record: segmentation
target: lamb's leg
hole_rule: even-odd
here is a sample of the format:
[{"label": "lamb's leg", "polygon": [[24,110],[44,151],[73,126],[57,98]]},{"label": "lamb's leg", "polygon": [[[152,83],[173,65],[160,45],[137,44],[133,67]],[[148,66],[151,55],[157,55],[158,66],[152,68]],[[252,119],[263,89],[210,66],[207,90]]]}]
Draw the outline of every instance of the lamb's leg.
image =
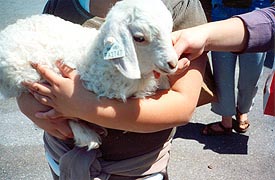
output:
[{"label": "lamb's leg", "polygon": [[101,139],[99,135],[97,133],[84,123],[81,123],[81,121],[77,121],[71,120],[70,119],[69,124],[73,132],[75,141],[75,144],[80,147],[88,146],[88,150],[94,149],[98,148],[101,144]]}]

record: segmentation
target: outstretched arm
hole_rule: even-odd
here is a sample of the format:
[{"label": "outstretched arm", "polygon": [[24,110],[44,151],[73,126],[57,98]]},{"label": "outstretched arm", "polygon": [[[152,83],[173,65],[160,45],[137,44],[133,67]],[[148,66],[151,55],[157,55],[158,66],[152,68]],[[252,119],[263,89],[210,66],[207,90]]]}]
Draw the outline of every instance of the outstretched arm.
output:
[{"label": "outstretched arm", "polygon": [[176,51],[178,55],[184,54],[187,59],[192,60],[196,58],[201,55],[205,51],[213,50],[216,51],[230,51],[234,52],[242,51],[245,47],[247,43],[247,38],[248,38],[247,34],[246,29],[241,19],[237,18],[232,18],[227,20],[214,22],[209,23],[187,29],[176,31],[172,33],[172,38]]},{"label": "outstretched arm", "polygon": [[179,56],[184,54],[187,59],[191,60],[199,56],[205,51],[214,51],[249,52],[253,52],[266,51],[274,47],[275,17],[275,7],[270,7],[264,9],[256,10],[252,12],[240,15],[226,20],[208,23],[188,29],[185,29],[178,31],[172,33],[172,37],[175,48]]},{"label": "outstretched arm", "polygon": [[158,91],[154,96],[143,99],[130,99],[125,103],[104,98],[99,99],[91,92],[86,90],[83,86],[78,76],[74,72],[63,70],[69,68],[60,64],[58,65],[64,73],[64,77],[60,77],[48,69],[38,65],[35,68],[46,78],[50,85],[34,83],[28,85],[37,100],[43,104],[53,107],[53,110],[46,113],[37,113],[36,117],[48,119],[50,117],[60,116],[63,117],[76,117],[101,126],[109,128],[124,130],[135,132],[153,132],[185,124],[190,120],[197,104],[198,98],[200,93],[202,82],[202,76],[204,72],[205,64],[207,56],[203,55],[199,61],[193,61],[185,73],[177,74],[170,77],[171,89]]}]

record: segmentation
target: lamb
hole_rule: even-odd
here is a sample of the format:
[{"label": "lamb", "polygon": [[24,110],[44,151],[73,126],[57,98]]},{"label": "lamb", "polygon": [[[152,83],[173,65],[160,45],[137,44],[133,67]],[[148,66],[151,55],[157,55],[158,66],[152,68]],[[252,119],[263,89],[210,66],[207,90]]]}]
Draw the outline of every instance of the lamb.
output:
[{"label": "lamb", "polygon": [[[0,93],[3,98],[9,98],[18,96],[27,90],[21,84],[25,81],[34,82],[43,81],[40,76],[31,66],[31,62],[42,64],[51,68],[58,73],[58,70],[55,65],[56,60],[62,59],[65,64],[76,69],[80,76],[84,86],[89,90],[101,97],[113,98],[121,100],[125,102],[128,97],[143,98],[154,93],[157,88],[169,88],[169,84],[166,75],[174,73],[177,69],[177,56],[172,44],[170,34],[172,30],[173,22],[170,12],[162,2],[161,0],[124,0],[115,4],[107,15],[105,21],[99,30],[85,27],[66,21],[52,15],[35,15],[28,18],[19,20],[14,24],[10,25],[0,32]],[[75,138],[75,144],[80,147],[88,146],[88,150],[100,147],[101,139],[97,133],[89,128],[86,124],[76,120],[70,120],[69,123]],[[161,78],[155,78],[157,74],[161,74]]]}]

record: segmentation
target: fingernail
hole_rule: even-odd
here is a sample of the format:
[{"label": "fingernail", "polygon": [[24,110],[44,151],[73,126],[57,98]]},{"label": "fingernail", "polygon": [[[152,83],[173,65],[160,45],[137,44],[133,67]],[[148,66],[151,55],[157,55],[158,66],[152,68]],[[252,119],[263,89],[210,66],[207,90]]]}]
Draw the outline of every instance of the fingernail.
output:
[{"label": "fingernail", "polygon": [[31,62],[31,66],[34,68],[37,68],[38,64],[36,63]]},{"label": "fingernail", "polygon": [[57,65],[61,64],[61,60],[57,60],[55,64]]},{"label": "fingernail", "polygon": [[185,66],[189,66],[191,62],[190,61],[189,59],[185,64]]},{"label": "fingernail", "polygon": [[60,59],[56,61],[56,65],[62,65],[63,64],[63,60]]},{"label": "fingernail", "polygon": [[35,117],[38,118],[43,118],[42,113],[37,112],[36,114],[35,112]]}]

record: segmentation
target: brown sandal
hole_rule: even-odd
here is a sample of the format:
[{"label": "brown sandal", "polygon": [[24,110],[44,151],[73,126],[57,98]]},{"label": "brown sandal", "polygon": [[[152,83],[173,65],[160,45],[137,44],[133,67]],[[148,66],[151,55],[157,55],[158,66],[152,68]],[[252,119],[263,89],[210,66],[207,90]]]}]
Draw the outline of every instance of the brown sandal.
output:
[{"label": "brown sandal", "polygon": [[[232,118],[232,122],[233,128],[234,130],[239,133],[243,133],[247,132],[248,128],[249,128],[250,124],[248,120],[242,121],[241,122],[238,118],[237,120],[233,119]],[[246,128],[241,128],[244,127]]]},{"label": "brown sandal", "polygon": [[[240,120],[240,113],[238,109],[237,110],[236,109],[237,113],[235,117],[236,117],[236,121],[235,119],[232,119],[232,125],[234,130],[239,133],[243,133],[247,132],[248,128],[249,128],[250,124],[248,119],[243,121]],[[241,128],[244,127],[246,128]]]},{"label": "brown sandal", "polygon": [[[230,135],[232,132],[232,128],[228,128],[224,127],[222,123],[220,122],[213,122],[215,123],[211,123],[207,125],[203,128],[202,133],[203,135],[212,136],[228,135]],[[222,131],[218,131],[214,129],[213,130],[213,125],[217,125],[216,124],[222,129]]]}]

